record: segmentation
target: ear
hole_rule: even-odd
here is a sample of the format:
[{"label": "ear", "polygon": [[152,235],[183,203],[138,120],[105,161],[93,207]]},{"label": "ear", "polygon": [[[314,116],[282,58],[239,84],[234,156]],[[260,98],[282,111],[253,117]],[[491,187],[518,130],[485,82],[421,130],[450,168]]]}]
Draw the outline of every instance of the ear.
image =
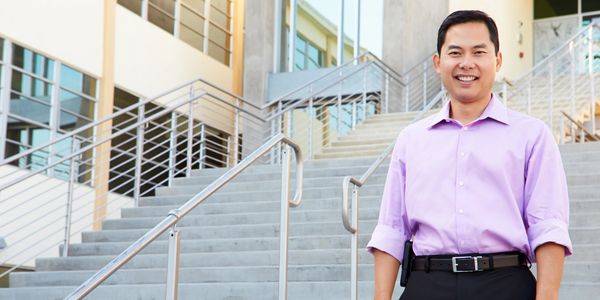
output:
[{"label": "ear", "polygon": [[432,59],[435,70],[439,75],[440,73],[440,57],[438,53],[435,53],[432,57]]},{"label": "ear", "polygon": [[500,69],[502,65],[502,53],[499,51],[496,56],[496,71],[497,73]]}]

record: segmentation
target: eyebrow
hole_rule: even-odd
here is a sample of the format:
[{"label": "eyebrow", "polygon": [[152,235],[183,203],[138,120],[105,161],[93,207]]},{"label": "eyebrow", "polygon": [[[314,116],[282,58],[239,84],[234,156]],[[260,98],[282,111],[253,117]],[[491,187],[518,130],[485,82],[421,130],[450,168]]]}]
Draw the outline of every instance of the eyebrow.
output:
[{"label": "eyebrow", "polygon": [[[463,48],[457,45],[449,45],[447,48],[447,50],[453,50],[457,49],[458,50],[462,50]],[[482,49],[486,49],[487,47],[488,46],[484,43],[483,43],[476,45],[471,48]]]}]

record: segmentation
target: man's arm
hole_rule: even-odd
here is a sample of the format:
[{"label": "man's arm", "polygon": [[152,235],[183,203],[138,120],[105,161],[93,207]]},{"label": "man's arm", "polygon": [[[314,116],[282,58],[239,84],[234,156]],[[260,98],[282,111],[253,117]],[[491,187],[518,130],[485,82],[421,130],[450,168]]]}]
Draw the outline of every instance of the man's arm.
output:
[{"label": "man's arm", "polygon": [[390,300],[392,296],[398,272],[400,263],[395,257],[387,253],[373,248],[375,279],[375,283],[374,300]]},{"label": "man's arm", "polygon": [[535,253],[537,264],[537,274],[536,299],[541,300],[553,300],[558,299],[558,295],[564,264],[565,250],[564,246],[553,243],[546,243],[536,248]]}]

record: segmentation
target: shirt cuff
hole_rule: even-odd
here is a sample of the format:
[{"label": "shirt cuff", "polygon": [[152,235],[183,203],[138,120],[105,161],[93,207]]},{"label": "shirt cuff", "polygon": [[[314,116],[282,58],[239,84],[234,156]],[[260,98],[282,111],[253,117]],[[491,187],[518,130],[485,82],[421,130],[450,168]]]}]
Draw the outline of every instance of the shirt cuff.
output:
[{"label": "shirt cuff", "polygon": [[387,253],[391,255],[395,258],[402,263],[403,254],[404,248],[404,244],[407,238],[402,232],[395,229],[389,226],[385,225],[378,224],[375,228],[372,235],[371,239],[367,245],[367,249],[371,254],[374,248]]},{"label": "shirt cuff", "polygon": [[565,247],[565,256],[571,255],[573,250],[568,230],[568,226],[564,221],[557,219],[546,219],[548,220],[543,220],[529,227],[527,232],[533,258],[535,258],[535,249],[539,246],[545,243],[552,242],[561,245]]}]

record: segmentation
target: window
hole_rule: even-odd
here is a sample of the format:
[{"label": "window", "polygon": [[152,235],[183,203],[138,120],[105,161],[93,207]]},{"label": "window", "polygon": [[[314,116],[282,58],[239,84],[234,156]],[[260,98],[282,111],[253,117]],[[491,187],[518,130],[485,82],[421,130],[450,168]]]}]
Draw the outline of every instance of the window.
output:
[{"label": "window", "polygon": [[141,4],[142,0],[118,0],[117,3],[128,9],[138,15],[141,15]]},{"label": "window", "polygon": [[310,42],[306,40],[301,36],[297,34],[295,44],[295,70],[306,70],[317,69],[323,67],[323,56],[324,58],[323,52]]},{"label": "window", "polygon": [[561,16],[573,14],[578,14],[578,0],[534,0],[534,19],[538,19],[545,18]]},{"label": "window", "polygon": [[[19,45],[7,41],[5,44],[12,49],[12,60],[8,62],[10,71],[3,75],[11,77],[10,92],[5,95],[8,99],[0,99],[4,103],[8,102],[8,113],[6,117],[6,123],[5,158],[15,155],[44,144],[53,139],[93,121],[97,98],[97,80],[77,70]],[[77,149],[84,146],[89,145],[92,134],[92,129],[79,133],[75,140],[70,138],[54,145],[51,149],[45,148],[31,154],[13,163],[21,168],[38,169],[47,165],[49,157],[61,158],[71,153],[73,148]],[[77,163],[75,168],[79,182],[87,182],[91,177],[90,172],[84,173],[91,169],[92,152],[90,149],[75,159]],[[69,179],[69,161],[65,161],[55,167],[49,175],[63,179]]]},{"label": "window", "polygon": [[[146,9],[147,15],[142,17],[166,31],[176,36],[193,47],[201,51],[226,65],[230,65],[232,29],[232,0],[182,0],[178,1],[170,0],[147,0],[147,7],[143,7],[143,2],[140,0],[117,0],[119,4],[139,15]],[[179,11],[178,16],[175,15],[176,5],[179,5]],[[176,33],[175,24],[179,25]]]},{"label": "window", "polygon": [[596,0],[581,0],[582,9],[581,9],[583,13],[589,12],[600,11],[600,1]]}]

